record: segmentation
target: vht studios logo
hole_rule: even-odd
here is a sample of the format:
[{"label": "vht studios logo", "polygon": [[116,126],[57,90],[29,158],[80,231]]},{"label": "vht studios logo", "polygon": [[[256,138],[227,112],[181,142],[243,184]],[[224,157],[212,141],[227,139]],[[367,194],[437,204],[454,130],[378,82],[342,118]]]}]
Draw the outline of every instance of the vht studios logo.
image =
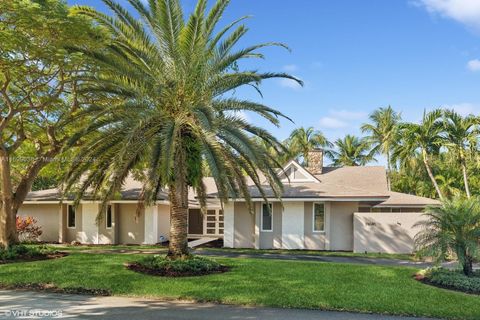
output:
[{"label": "vht studios logo", "polygon": [[[33,309],[19,309],[15,310],[7,310],[3,311],[3,316],[11,318],[57,318],[62,316],[62,310],[53,310]],[[2,312],[0,312],[1,316]]]}]

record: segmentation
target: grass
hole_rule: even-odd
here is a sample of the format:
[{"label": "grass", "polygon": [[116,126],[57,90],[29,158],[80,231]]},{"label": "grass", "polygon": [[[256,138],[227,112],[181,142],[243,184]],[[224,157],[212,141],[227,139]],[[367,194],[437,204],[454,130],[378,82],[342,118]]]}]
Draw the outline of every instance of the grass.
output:
[{"label": "grass", "polygon": [[221,263],[233,268],[227,273],[198,277],[170,278],[158,277],[140,274],[126,269],[123,263],[139,259],[142,255],[72,253],[68,256],[61,259],[0,265],[0,282],[3,286],[18,284],[49,284],[62,288],[105,289],[116,295],[141,296],[167,299],[185,299],[245,305],[257,305],[279,307],[341,310],[417,316],[442,317],[452,319],[478,319],[480,315],[480,297],[446,290],[426,285],[414,280],[412,276],[417,270],[413,268],[293,261],[227,258],[216,258]]},{"label": "grass", "polygon": [[375,258],[390,259],[395,259],[417,261],[415,255],[409,254],[399,254],[377,253],[357,253],[345,251],[329,251],[307,250],[293,250],[271,249],[255,249],[241,248],[237,249],[223,248],[200,248],[196,250],[200,253],[205,250],[206,251],[212,251],[229,253],[248,254],[283,254],[290,255],[294,254],[309,255],[324,256],[347,257]]}]

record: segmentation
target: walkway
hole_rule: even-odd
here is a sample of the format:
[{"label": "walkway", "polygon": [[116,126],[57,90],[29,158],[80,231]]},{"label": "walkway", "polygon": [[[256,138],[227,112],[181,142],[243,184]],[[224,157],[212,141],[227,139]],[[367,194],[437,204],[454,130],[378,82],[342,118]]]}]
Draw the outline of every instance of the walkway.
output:
[{"label": "walkway", "polygon": [[425,319],[423,318],[413,318],[379,315],[309,310],[245,307],[173,301],[162,301],[136,298],[114,297],[99,297],[19,291],[12,291],[0,290],[0,319],[18,319],[23,315],[34,314],[43,316],[36,319],[53,319],[58,318],[81,319],[123,320],[140,319],[147,320],[152,319],[167,320],[227,320],[231,319],[240,320],[246,319],[251,320],[289,320],[293,319],[314,320],[396,320]]}]

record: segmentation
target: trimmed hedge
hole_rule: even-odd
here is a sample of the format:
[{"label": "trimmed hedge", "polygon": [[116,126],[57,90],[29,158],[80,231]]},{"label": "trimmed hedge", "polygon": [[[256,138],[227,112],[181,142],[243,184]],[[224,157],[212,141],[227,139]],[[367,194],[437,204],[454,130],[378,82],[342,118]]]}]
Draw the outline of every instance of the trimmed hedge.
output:
[{"label": "trimmed hedge", "polygon": [[425,270],[424,275],[423,281],[430,284],[441,287],[449,289],[456,290],[468,293],[480,294],[480,272],[476,271],[472,277],[468,277],[464,275],[462,271],[456,270],[450,270],[442,268],[433,268]]},{"label": "trimmed hedge", "polygon": [[139,260],[127,265],[128,268],[135,271],[155,275],[177,277],[203,275],[214,273],[224,272],[228,270],[228,268],[220,264],[214,260],[198,256],[192,256],[182,259],[171,260],[164,256],[156,255],[143,257]]}]

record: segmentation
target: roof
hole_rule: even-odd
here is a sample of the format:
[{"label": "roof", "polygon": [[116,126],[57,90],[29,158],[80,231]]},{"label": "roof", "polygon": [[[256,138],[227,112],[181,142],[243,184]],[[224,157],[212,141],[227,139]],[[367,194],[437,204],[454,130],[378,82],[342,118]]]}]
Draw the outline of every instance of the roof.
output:
[{"label": "roof", "polygon": [[379,208],[384,207],[396,207],[403,206],[401,207],[409,206],[413,207],[417,206],[418,207],[422,207],[430,205],[439,205],[440,201],[424,197],[416,196],[414,195],[390,191],[388,200],[385,201],[375,206]]},{"label": "roof", "polygon": [[[377,207],[408,206],[422,206],[439,204],[438,201],[427,198],[412,195],[389,191],[386,176],[385,168],[381,166],[346,166],[344,167],[324,167],[322,173],[318,175],[311,175],[307,170],[306,173],[315,179],[305,179],[305,168],[302,169],[302,180],[292,181],[285,180],[282,198],[287,199],[300,199],[304,198],[324,200],[331,199],[358,199],[358,201],[375,201]],[[123,184],[119,200],[126,201],[137,201],[142,189],[142,183],[130,175]],[[60,201],[60,193],[56,188],[47,190],[35,191],[28,193],[26,201]],[[209,177],[203,179],[209,198],[209,205],[220,206],[217,196],[217,189],[213,178]],[[254,183],[249,181],[251,198],[263,198]],[[168,194],[166,190],[161,190],[157,195],[157,201],[168,201]],[[275,198],[271,188],[265,181],[263,188],[268,198]],[[189,194],[189,202],[192,207],[198,205],[193,189]],[[294,163],[295,168],[299,167],[298,163]],[[90,200],[87,195],[86,200]]]}]

